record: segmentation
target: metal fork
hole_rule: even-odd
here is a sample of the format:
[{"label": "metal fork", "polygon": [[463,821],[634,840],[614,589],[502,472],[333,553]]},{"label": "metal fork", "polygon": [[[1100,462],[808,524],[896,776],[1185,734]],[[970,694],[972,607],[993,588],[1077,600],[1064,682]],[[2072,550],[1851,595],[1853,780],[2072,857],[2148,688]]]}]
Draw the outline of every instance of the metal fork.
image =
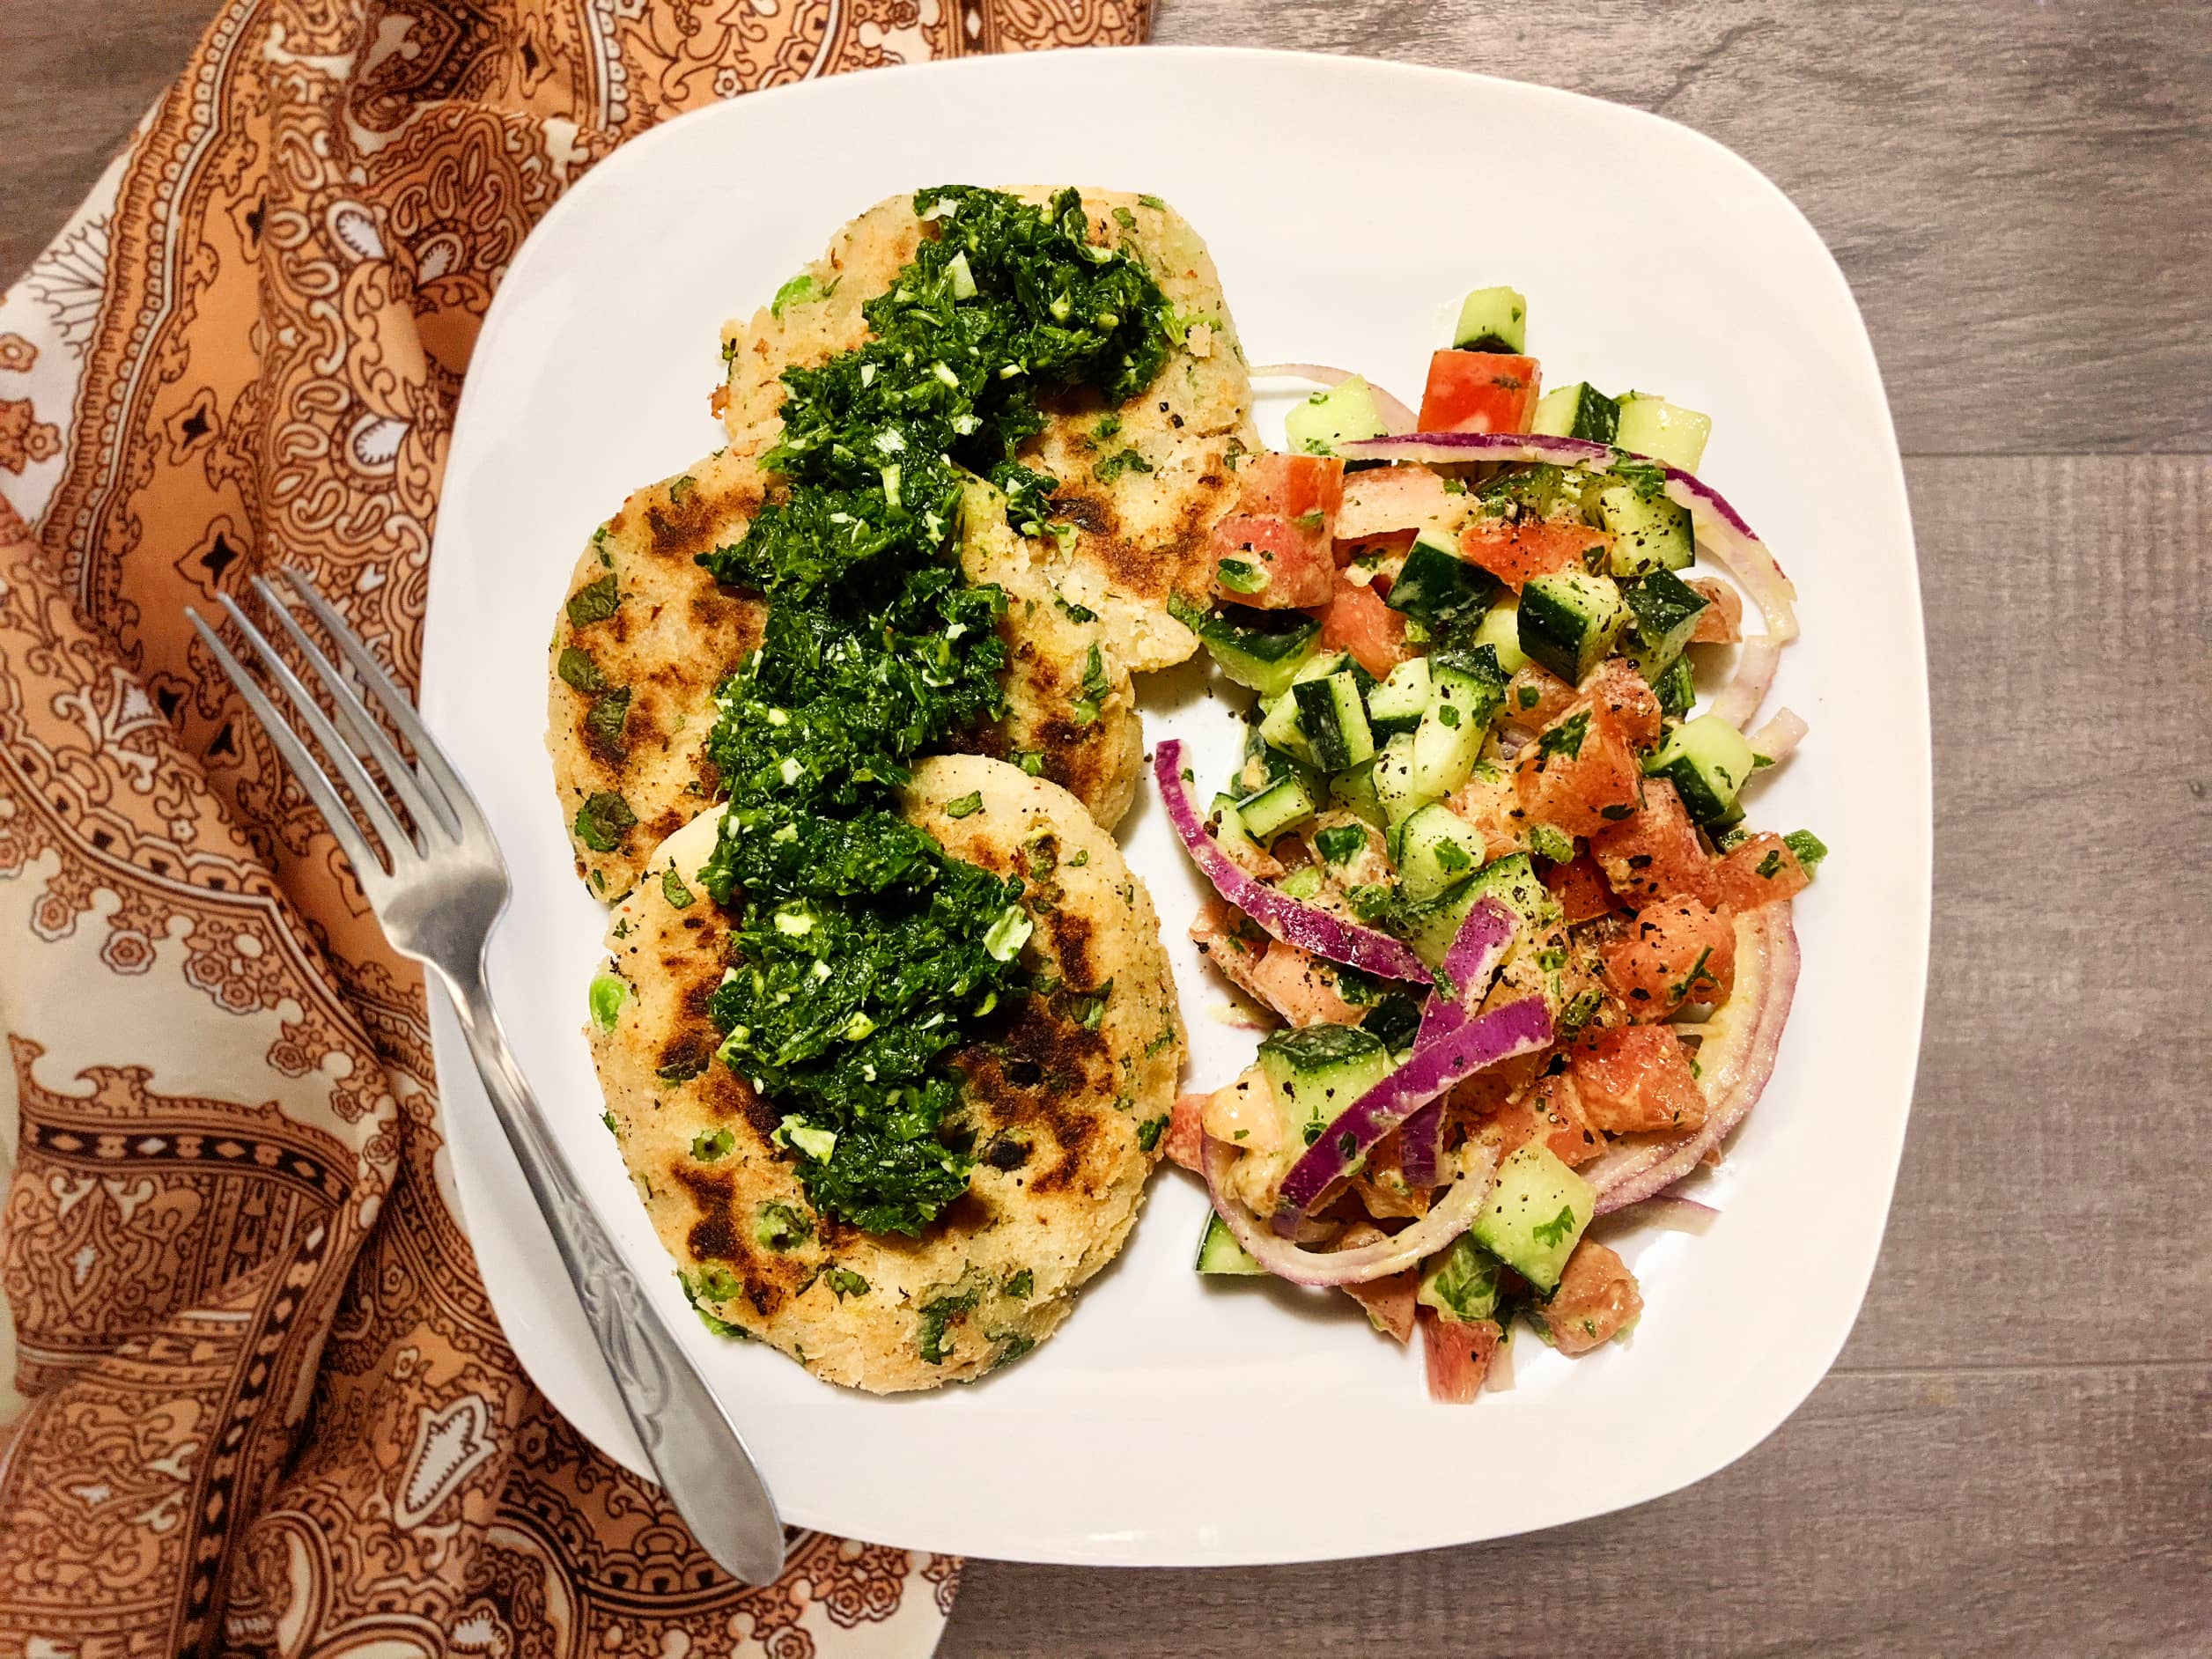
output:
[{"label": "metal fork", "polygon": [[[781,1573],[785,1535],[772,1499],[739,1434],[646,1296],[589,1205],[506,1041],[490,998],[484,961],[487,940],[511,894],[504,861],[480,808],[400,689],[322,594],[299,571],[284,572],[418,759],[409,766],[359,693],[313,640],[274,586],[258,576],[252,584],[334,707],[335,721],[227,594],[222,606],[349,788],[358,817],[304,741],[210,626],[188,607],[191,622],[330,825],[391,945],[429,968],[446,987],[502,1127],[549,1226],[637,1433],[667,1493],[704,1551],[741,1582],[763,1585]],[[402,820],[367,768],[372,760],[407,816]]]}]

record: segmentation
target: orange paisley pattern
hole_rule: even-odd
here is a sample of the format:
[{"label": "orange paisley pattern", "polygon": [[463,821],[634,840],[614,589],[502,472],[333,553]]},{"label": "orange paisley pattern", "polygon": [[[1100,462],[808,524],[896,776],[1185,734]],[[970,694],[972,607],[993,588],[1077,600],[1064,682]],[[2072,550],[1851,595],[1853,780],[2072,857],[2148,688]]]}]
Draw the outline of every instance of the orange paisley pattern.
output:
[{"label": "orange paisley pattern", "polygon": [[520,1375],[439,1183],[437,1110],[420,979],[387,948],[327,830],[182,622],[277,564],[307,569],[404,680],[417,674],[432,527],[457,396],[487,304],[527,230],[569,185],[626,137],[672,114],[761,86],[918,58],[1144,38],[1148,0],[226,0],[183,74],[70,226],[0,303],[0,1084],[16,1102],[0,1258],[25,1410],[0,1435],[0,1651],[129,1655],[923,1655],[933,1648],[957,1584],[958,1561],[807,1534],[778,1585],[741,1589],[703,1558],[660,1495],[586,1445]]}]

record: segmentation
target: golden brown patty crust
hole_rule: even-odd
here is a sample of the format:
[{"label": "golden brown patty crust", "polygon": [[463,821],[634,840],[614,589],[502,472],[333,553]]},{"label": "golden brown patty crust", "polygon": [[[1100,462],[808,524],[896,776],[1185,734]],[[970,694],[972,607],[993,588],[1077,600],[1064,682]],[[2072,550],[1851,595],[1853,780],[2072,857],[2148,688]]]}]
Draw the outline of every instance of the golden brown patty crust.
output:
[{"label": "golden brown patty crust", "polygon": [[[581,875],[599,896],[612,899],[631,888],[651,850],[712,803],[713,785],[703,748],[714,722],[713,692],[725,671],[760,643],[765,610],[756,595],[718,584],[695,562],[698,554],[738,539],[763,499],[766,476],[749,460],[724,452],[633,494],[593,538],[576,564],[550,646],[548,737],[557,794]],[[594,802],[587,823],[579,828],[579,815]]]},{"label": "golden brown patty crust", "polygon": [[[1153,905],[1111,839],[1065,790],[985,757],[959,755],[923,762],[906,796],[907,813],[960,858],[999,873],[1021,872],[1034,925],[1024,963],[1061,981],[1051,995],[1026,999],[990,1038],[956,1054],[979,1157],[969,1191],[920,1238],[864,1234],[810,1208],[790,1157],[771,1141],[783,1114],[712,1057],[719,1037],[708,1009],[726,965],[730,919],[692,880],[712,850],[719,813],[704,815],[651,857],[648,873],[675,868],[691,901],[677,906],[660,879],[642,881],[613,914],[608,965],[630,988],[610,1029],[589,1031],[613,1129],[656,1228],[703,1310],[790,1354],[825,1380],[880,1392],[929,1388],[977,1375],[1027,1352],[1065,1319],[1078,1289],[1117,1254],[1134,1221],[1172,1102],[1183,1047],[1179,1014]],[[981,806],[954,819],[942,807],[973,794]]]},{"label": "golden brown patty crust", "polygon": [[[1191,225],[1157,196],[1083,189],[1092,243],[1120,247],[1145,264],[1173,306],[1177,337],[1164,368],[1147,392],[1111,410],[1093,394],[1072,393],[1048,408],[1047,428],[1025,446],[1021,458],[1061,480],[1057,504],[1076,535],[1048,560],[1051,581],[1064,598],[1100,616],[1111,652],[1133,673],[1182,662],[1197,649],[1196,637],[1169,614],[1169,596],[1177,592],[1202,607],[1209,601],[1211,528],[1235,506],[1235,457],[1258,447],[1247,368],[1211,254]],[[731,363],[723,416],[735,448],[773,442],[783,394],[778,378],[786,365],[817,366],[867,339],[864,301],[887,291],[927,232],[905,195],[881,203],[843,228],[808,271],[818,298],[763,309],[724,330]],[[1047,187],[1014,187],[1007,193],[1041,205],[1055,193]]]}]

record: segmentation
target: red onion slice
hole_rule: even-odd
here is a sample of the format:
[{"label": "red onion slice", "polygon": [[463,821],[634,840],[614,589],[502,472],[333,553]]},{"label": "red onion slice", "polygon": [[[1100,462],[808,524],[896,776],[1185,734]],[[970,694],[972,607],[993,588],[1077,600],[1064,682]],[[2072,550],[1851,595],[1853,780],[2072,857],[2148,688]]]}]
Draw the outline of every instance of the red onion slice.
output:
[{"label": "red onion slice", "polygon": [[[1456,999],[1434,992],[1424,1010],[1413,1046],[1416,1053],[1444,1034],[1463,1028],[1466,1011],[1480,999],[1513,938],[1517,921],[1500,901],[1486,897],[1470,910],[1445,956],[1444,977],[1459,992]],[[1400,1170],[1413,1187],[1427,1188],[1440,1184],[1444,1116],[1441,1097],[1413,1111],[1400,1128]]]},{"label": "red onion slice", "polygon": [[1808,723],[1793,711],[1786,707],[1779,710],[1757,731],[1748,734],[1747,741],[1755,753],[1778,763],[1788,757],[1809,732]]},{"label": "red onion slice", "polygon": [[1206,1175],[1214,1208],[1245,1250],[1270,1272],[1295,1284],[1332,1287],[1368,1282],[1405,1271],[1446,1247],[1468,1228],[1489,1193],[1496,1167],[1493,1149],[1471,1142],[1457,1154],[1455,1182],[1426,1215],[1390,1237],[1351,1250],[1312,1252],[1277,1236],[1228,1188],[1227,1178],[1239,1154],[1224,1143],[1209,1138],[1206,1148]]},{"label": "red onion slice", "polygon": [[1500,900],[1486,896],[1478,901],[1462,921],[1442,962],[1442,977],[1449,984],[1440,984],[1436,994],[1454,993],[1454,999],[1469,1006],[1479,1001],[1478,989],[1486,988],[1513,940],[1517,923],[1515,914]]},{"label": "red onion slice", "polygon": [[1663,1229],[1701,1235],[1707,1233],[1721,1213],[1717,1209],[1692,1199],[1662,1195],[1643,1200],[1611,1213],[1611,1220],[1655,1227]]},{"label": "red onion slice", "polygon": [[1780,651],[1769,636],[1744,641],[1740,646],[1736,665],[1729,680],[1716,695],[1708,711],[1740,729],[1754,718],[1772,685],[1780,664]]},{"label": "red onion slice", "polygon": [[1596,1214],[1609,1214],[1663,1192],[1691,1171],[1739,1124],[1759,1097],[1772,1073],[1802,962],[1788,901],[1783,899],[1736,916],[1735,984],[1730,996],[1708,1023],[1714,1032],[1699,1048],[1700,1082],[1708,1099],[1708,1117],[1701,1127],[1681,1135],[1624,1137],[1579,1171],[1597,1192]]},{"label": "red onion slice", "polygon": [[1463,1080],[1508,1058],[1549,1047],[1554,1032],[1547,1003],[1539,996],[1515,1000],[1480,1016],[1468,1017],[1457,1002],[1447,1006],[1461,1010],[1459,1029],[1414,1049],[1409,1059],[1337,1116],[1283,1177],[1272,1225],[1287,1237],[1328,1189],[1349,1175],[1359,1158],[1405,1118]]},{"label": "red onion slice", "polygon": [[[1302,363],[1262,365],[1250,369],[1248,372],[1254,379],[1273,377],[1303,379],[1332,389],[1358,372],[1323,365]],[[1392,433],[1411,434],[1419,424],[1414,411],[1371,380],[1367,382],[1375,399],[1378,410]]]},{"label": "red onion slice", "polygon": [[1182,771],[1183,745],[1179,739],[1161,741],[1154,757],[1154,776],[1171,822],[1192,859],[1225,900],[1253,918],[1273,937],[1322,956],[1383,977],[1429,984],[1432,977],[1408,946],[1394,938],[1293,899],[1248,875],[1236,866],[1205,830],[1204,821]]},{"label": "red onion slice", "polygon": [[1410,1185],[1419,1188],[1434,1187],[1441,1180],[1445,1103],[1441,1097],[1417,1110],[1406,1119],[1400,1131],[1400,1170]]}]

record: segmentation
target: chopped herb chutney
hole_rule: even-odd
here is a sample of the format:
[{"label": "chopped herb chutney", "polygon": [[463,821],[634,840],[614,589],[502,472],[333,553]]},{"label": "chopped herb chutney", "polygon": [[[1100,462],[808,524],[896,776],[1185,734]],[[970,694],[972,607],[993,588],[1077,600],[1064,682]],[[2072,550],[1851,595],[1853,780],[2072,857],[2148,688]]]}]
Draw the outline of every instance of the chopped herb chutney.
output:
[{"label": "chopped herb chutney", "polygon": [[[867,1231],[918,1233],[967,1188],[974,1137],[959,1123],[960,1080],[943,1062],[996,1007],[1024,993],[1022,883],[962,863],[896,810],[911,760],[1003,712],[1002,589],[966,583],[956,563],[961,530],[985,479],[1005,496],[1007,520],[1023,535],[1042,535],[1058,480],[1015,461],[1018,446],[1044,425],[1038,397],[1080,385],[1118,405],[1150,384],[1169,350],[1170,306],[1154,279],[1127,254],[1090,246],[1080,195],[1063,190],[1043,210],[990,190],[943,187],[918,193],[914,210],[936,229],[885,293],[864,305],[871,339],[817,367],[785,370],[782,439],[762,460],[784,487],[737,541],[699,557],[716,579],[756,589],[768,602],[763,644],[722,682],[707,753],[731,803],[700,884],[739,915],[729,974],[712,1000],[720,1059],[778,1101],[786,1114],[780,1132],[813,1206]],[[597,798],[586,809],[603,835],[617,832],[619,798]],[[1108,682],[1095,653],[1082,689],[1093,719]],[[610,577],[606,594],[578,595],[590,609],[618,601]]]}]

